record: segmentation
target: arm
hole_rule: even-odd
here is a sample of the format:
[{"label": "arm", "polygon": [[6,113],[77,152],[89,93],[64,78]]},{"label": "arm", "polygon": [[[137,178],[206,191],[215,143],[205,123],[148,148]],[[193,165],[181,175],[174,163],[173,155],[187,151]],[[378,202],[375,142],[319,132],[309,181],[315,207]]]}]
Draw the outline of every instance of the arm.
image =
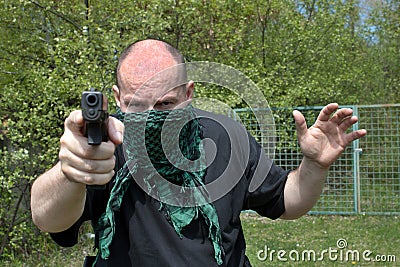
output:
[{"label": "arm", "polygon": [[59,232],[65,230],[74,224],[79,218],[82,215],[86,196],[86,189],[85,184],[73,182],[67,179],[61,169],[61,162],[59,162],[51,169],[37,178],[32,186],[31,195],[31,203],[32,217],[34,222],[42,231],[49,232]]},{"label": "arm", "polygon": [[293,111],[299,144],[303,155],[303,159],[299,167],[294,171],[290,173],[284,190],[285,212],[281,217],[283,219],[295,219],[307,213],[315,204],[319,198],[330,167],[339,157],[346,147],[353,141],[366,135],[366,130],[360,130],[349,133],[345,133],[351,126],[357,122],[357,117],[353,116],[352,110],[347,108],[338,110],[334,115],[334,113],[338,108],[338,104],[332,103],[323,108],[318,117],[313,127],[307,128],[304,116],[298,111]]},{"label": "arm", "polygon": [[59,232],[65,230],[71,226],[79,219],[83,212],[86,195],[86,184],[105,184],[113,177],[115,161],[114,155],[115,145],[122,143],[123,124],[114,118],[110,118],[108,131],[110,140],[97,146],[92,146],[87,144],[87,138],[83,136],[82,132],[84,123],[81,111],[73,111],[65,122],[65,130],[63,135],[60,140],[59,162],[51,169],[37,178],[32,186],[31,195],[31,207],[33,222],[42,230],[48,232]]}]

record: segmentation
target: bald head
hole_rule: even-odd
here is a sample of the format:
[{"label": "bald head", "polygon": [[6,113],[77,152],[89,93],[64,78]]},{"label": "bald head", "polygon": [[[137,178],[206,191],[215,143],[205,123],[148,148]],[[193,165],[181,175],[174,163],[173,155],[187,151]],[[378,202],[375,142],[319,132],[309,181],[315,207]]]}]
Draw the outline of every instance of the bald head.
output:
[{"label": "bald head", "polygon": [[117,85],[113,87],[114,94],[118,106],[124,111],[128,110],[132,112],[150,109],[172,109],[192,99],[194,87],[194,81],[187,81],[187,74],[183,56],[179,51],[170,45],[164,42],[150,39],[137,42],[129,46],[122,54],[118,62],[116,71]]},{"label": "bald head", "polygon": [[132,44],[124,50],[119,59],[116,71],[117,87],[123,88],[134,80],[136,82],[143,82],[157,73],[168,68],[179,64],[184,63],[184,58],[178,50],[167,43],[157,40],[149,39],[136,42]]}]

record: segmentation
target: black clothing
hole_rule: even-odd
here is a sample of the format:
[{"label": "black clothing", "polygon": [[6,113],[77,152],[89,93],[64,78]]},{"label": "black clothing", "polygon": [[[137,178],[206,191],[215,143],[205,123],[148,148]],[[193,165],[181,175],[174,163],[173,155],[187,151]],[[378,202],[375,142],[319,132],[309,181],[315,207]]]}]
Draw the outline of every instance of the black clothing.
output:
[{"label": "black clothing", "polygon": [[[204,181],[206,185],[212,182],[222,179],[224,187],[229,185],[229,190],[214,202],[217,213],[222,234],[223,262],[222,266],[251,266],[245,254],[245,242],[240,220],[241,211],[251,209],[263,216],[275,219],[281,216],[284,211],[284,198],[283,194],[288,172],[276,166],[264,154],[260,145],[236,122],[226,117],[197,110],[202,128],[202,132],[208,165]],[[201,216],[182,230],[182,239],[177,235],[160,206],[159,202],[147,194],[134,182],[125,194],[120,211],[116,212],[116,233],[110,248],[110,257],[107,263],[100,258],[96,266],[213,266],[217,266],[214,256],[213,247],[208,237],[208,230]],[[51,234],[52,238],[61,246],[71,246],[77,243],[78,229],[84,220],[97,220],[104,211],[113,182],[108,183],[107,190],[88,190],[84,213],[77,223],[64,232]],[[258,175],[258,179],[265,178],[260,186],[254,192],[248,189],[254,173]],[[120,145],[116,150],[116,169],[122,168],[124,162],[123,151]],[[220,188],[211,187],[210,196],[218,196]],[[218,151],[211,151],[216,147]],[[262,166],[267,168],[256,168]]]}]

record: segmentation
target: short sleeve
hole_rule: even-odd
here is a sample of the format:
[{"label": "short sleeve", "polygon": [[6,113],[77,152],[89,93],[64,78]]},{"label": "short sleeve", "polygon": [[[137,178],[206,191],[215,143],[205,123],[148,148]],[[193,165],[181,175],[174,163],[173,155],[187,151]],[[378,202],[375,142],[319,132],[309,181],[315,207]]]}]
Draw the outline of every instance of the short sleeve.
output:
[{"label": "short sleeve", "polygon": [[87,193],[84,211],[82,215],[74,225],[64,231],[56,233],[50,233],[51,238],[59,245],[63,247],[71,247],[78,243],[78,238],[79,230],[83,222],[91,220],[98,220],[98,219],[105,209],[107,202],[109,193],[108,188],[104,190],[97,190],[88,188]]},{"label": "short sleeve", "polygon": [[78,242],[78,237],[79,229],[81,225],[83,222],[80,218],[75,224],[66,230],[61,232],[55,233],[50,233],[51,238],[59,245],[63,247],[71,247],[77,244]]},{"label": "short sleeve", "polygon": [[260,215],[273,219],[279,218],[285,212],[284,197],[284,189],[287,179],[289,171],[287,171],[278,166],[269,158],[265,154],[262,147],[253,137],[249,135],[251,158],[249,162],[249,166],[247,168],[246,176],[248,180],[248,191],[245,200],[244,208],[250,210],[256,211]]}]

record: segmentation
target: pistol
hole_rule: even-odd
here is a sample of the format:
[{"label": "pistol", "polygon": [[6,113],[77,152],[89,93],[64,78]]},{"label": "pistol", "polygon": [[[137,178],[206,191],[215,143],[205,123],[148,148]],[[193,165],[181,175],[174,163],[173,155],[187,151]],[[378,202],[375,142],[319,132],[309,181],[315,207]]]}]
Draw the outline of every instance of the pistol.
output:
[{"label": "pistol", "polygon": [[81,106],[83,118],[85,123],[84,126],[84,134],[88,139],[88,145],[98,145],[102,142],[108,142],[107,125],[109,116],[108,109],[108,101],[107,97],[100,92],[95,90],[93,87],[90,91],[84,91],[82,94]]},{"label": "pistol", "polygon": [[[88,139],[88,145],[98,145],[102,142],[108,142],[107,127],[109,115],[108,110],[108,100],[106,96],[92,88],[91,87],[90,91],[84,91],[82,94],[81,105],[82,113],[84,121],[84,134]],[[87,185],[87,187],[97,190],[104,190],[106,187],[106,185]]]}]

